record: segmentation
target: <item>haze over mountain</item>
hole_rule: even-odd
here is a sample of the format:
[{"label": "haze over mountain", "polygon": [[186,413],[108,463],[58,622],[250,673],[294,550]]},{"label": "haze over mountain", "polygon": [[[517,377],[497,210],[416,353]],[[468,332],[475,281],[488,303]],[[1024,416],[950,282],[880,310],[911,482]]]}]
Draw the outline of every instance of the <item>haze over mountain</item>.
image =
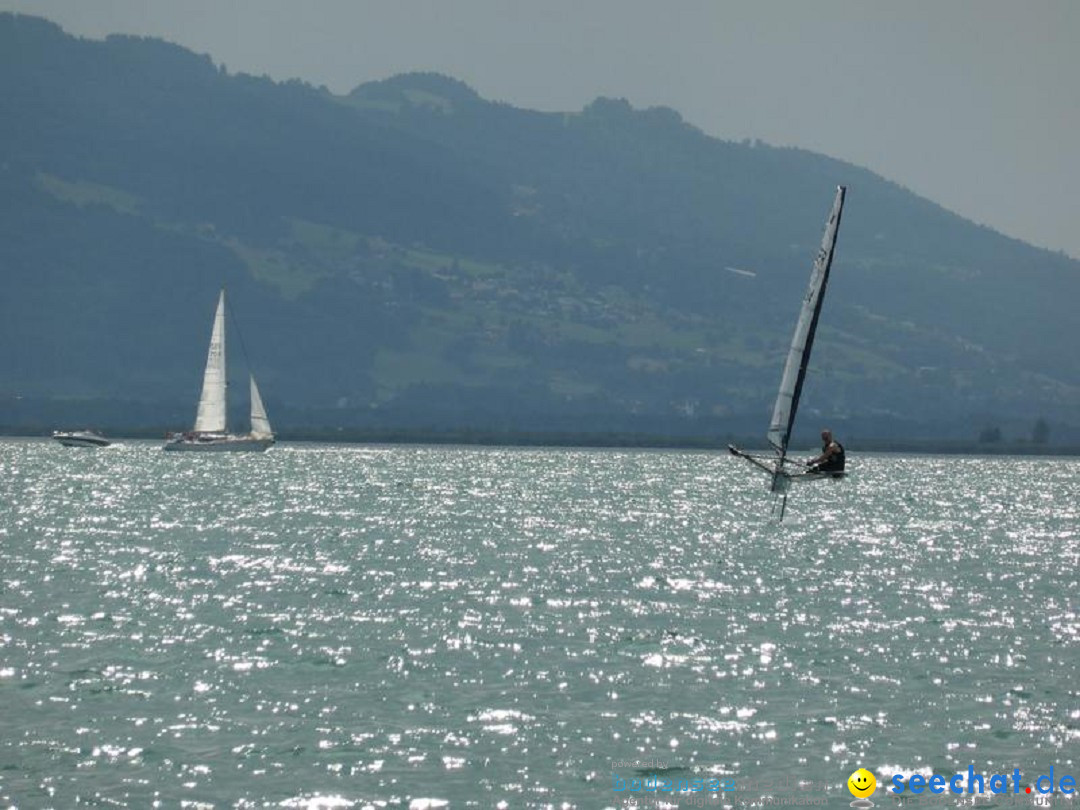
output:
[{"label": "haze over mountain", "polygon": [[600,98],[578,113],[540,113],[487,102],[458,80],[433,74],[411,74],[359,87],[343,97],[299,83],[232,74],[173,44],[129,37],[79,41],[41,19],[0,14],[0,277],[5,283],[0,312],[0,424],[28,426],[43,415],[73,420],[90,413],[103,426],[187,426],[192,419],[217,288],[227,283],[243,341],[277,427],[464,427],[527,430],[634,430],[686,435],[763,431],[794,321],[836,184],[849,186],[849,199],[799,424],[810,434],[823,422],[864,435],[968,435],[989,424],[1027,426],[1045,417],[1059,437],[1074,429],[1080,398],[1080,363],[1073,349],[1080,263],[979,227],[866,170],[809,152],[711,139],[667,109],[634,110],[624,101]]}]

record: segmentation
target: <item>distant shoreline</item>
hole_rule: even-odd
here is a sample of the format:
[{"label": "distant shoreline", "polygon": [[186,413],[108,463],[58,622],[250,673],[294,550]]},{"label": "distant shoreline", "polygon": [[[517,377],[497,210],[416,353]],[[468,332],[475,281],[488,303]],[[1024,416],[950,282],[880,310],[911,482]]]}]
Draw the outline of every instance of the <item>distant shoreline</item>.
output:
[{"label": "distant shoreline", "polygon": [[[472,429],[342,429],[283,430],[277,437],[282,442],[350,444],[443,445],[526,447],[563,447],[609,449],[673,449],[726,451],[727,445],[732,444],[751,451],[769,450],[759,437],[671,436],[614,432],[557,432],[503,431]],[[844,437],[844,444],[850,452],[885,452],[954,455],[1049,456],[1080,456],[1080,445],[1039,444],[1028,441],[979,442],[975,440],[875,438]],[[111,439],[163,440],[164,430],[131,428],[104,431]],[[48,438],[52,433],[25,429],[0,428],[0,436],[14,438]],[[815,445],[798,443],[793,453],[813,452]]]}]

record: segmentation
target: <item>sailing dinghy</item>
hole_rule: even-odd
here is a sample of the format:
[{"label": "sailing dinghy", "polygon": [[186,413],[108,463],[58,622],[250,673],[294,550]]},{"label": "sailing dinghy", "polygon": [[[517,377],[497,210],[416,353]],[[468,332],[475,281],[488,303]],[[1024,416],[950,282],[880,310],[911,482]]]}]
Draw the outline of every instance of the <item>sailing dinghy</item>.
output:
[{"label": "sailing dinghy", "polygon": [[843,473],[822,473],[808,470],[806,463],[788,458],[788,447],[806,374],[832,263],[847,188],[839,185],[826,225],[821,245],[814,264],[807,293],[804,299],[787,357],[767,436],[774,453],[766,455],[753,455],[731,445],[728,449],[732,454],[745,459],[771,476],[771,492],[782,494],[781,519],[786,507],[787,492],[793,480],[808,480],[839,476]]},{"label": "sailing dinghy", "polygon": [[215,314],[200,398],[193,431],[170,434],[163,449],[170,451],[235,452],[263,452],[275,443],[275,439],[254,376],[250,374],[251,431],[247,434],[238,435],[227,433],[227,423],[225,317],[225,292],[222,288]]}]

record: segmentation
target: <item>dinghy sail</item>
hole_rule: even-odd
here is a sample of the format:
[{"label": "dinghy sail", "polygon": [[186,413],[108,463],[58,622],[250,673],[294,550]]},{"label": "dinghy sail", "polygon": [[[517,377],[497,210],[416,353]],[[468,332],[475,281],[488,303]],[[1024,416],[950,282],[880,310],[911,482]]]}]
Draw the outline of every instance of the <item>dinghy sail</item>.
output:
[{"label": "dinghy sail", "polygon": [[809,285],[796,325],[784,368],[767,435],[768,441],[775,451],[774,456],[753,456],[729,444],[729,449],[733,454],[746,459],[771,475],[771,492],[784,494],[784,506],[786,506],[786,493],[793,478],[822,477],[808,472],[801,463],[795,472],[791,470],[792,463],[787,457],[788,446],[795,420],[831,268],[847,188],[839,185],[811,275]]}]

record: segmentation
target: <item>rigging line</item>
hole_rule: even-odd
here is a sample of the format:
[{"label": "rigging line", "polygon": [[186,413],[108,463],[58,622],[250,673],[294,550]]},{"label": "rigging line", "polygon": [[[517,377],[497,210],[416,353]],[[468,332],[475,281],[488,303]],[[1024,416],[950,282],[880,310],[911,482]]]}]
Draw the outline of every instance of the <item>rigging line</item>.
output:
[{"label": "rigging line", "polygon": [[240,327],[239,322],[236,316],[228,296],[226,296],[226,307],[230,319],[233,324],[233,330],[239,342],[245,366],[248,372],[249,376],[253,375],[253,370]]}]

